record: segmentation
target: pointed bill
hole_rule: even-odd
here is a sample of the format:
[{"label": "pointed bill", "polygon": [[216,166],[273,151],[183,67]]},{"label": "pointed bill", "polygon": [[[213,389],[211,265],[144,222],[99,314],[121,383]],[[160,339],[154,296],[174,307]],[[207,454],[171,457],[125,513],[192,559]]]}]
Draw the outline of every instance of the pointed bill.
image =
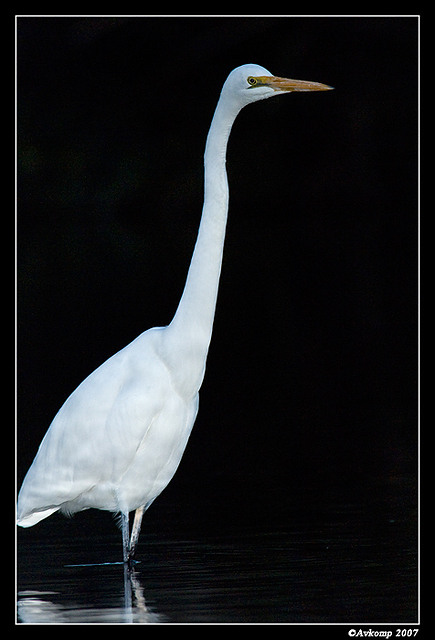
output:
[{"label": "pointed bill", "polygon": [[274,76],[263,76],[256,79],[263,85],[269,86],[276,91],[283,92],[291,92],[296,91],[300,92],[315,91],[325,91],[334,89],[331,86],[316,82],[307,81],[291,79]]}]

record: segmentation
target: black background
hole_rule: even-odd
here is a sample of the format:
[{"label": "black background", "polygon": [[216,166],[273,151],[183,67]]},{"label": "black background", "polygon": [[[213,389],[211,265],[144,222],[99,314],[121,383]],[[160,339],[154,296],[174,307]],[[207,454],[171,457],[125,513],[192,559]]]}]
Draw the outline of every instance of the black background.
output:
[{"label": "black background", "polygon": [[233,492],[249,496],[250,480],[269,486],[315,477],[338,482],[371,477],[389,480],[415,470],[417,431],[417,143],[418,18],[342,17],[18,18],[18,474],[20,483],[50,422],[65,399],[91,371],[148,327],[168,324],[180,298],[196,235],[202,206],[204,142],[221,87],[231,68],[248,62],[263,65],[274,74],[331,84],[334,92],[290,95],[246,107],[235,122],[228,149],[230,211],[216,318],[197,420],[171,491],[230,480]]}]

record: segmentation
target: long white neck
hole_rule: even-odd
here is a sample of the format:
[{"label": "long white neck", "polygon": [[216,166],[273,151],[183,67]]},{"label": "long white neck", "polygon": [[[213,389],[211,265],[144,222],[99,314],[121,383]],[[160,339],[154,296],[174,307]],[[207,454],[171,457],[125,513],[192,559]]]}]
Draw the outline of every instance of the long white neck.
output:
[{"label": "long white neck", "polygon": [[199,389],[204,375],[206,359],[211,338],[220,275],[228,209],[228,184],[225,166],[227,144],[231,128],[240,108],[230,106],[220,99],[216,108],[207,139],[204,158],[205,176],[204,205],[198,235],[184,289],[178,308],[172,321],[165,331],[164,342],[164,356],[175,375],[180,392],[185,396],[195,395]]}]

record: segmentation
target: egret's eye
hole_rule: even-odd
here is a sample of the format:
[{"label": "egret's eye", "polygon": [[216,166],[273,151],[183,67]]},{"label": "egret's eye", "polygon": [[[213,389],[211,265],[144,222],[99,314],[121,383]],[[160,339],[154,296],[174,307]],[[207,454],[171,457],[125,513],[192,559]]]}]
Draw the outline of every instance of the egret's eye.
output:
[{"label": "egret's eye", "polygon": [[248,84],[252,86],[255,86],[257,83],[257,79],[254,77],[248,77],[247,80]]}]

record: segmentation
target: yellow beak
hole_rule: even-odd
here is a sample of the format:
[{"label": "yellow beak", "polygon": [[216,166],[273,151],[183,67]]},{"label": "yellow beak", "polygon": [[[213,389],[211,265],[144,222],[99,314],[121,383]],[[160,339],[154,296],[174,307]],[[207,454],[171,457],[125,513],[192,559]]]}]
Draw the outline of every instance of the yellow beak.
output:
[{"label": "yellow beak", "polygon": [[256,78],[260,83],[272,87],[275,91],[286,92],[299,91],[299,92],[332,90],[334,88],[322,83],[299,80],[285,78],[273,76],[261,76]]}]

